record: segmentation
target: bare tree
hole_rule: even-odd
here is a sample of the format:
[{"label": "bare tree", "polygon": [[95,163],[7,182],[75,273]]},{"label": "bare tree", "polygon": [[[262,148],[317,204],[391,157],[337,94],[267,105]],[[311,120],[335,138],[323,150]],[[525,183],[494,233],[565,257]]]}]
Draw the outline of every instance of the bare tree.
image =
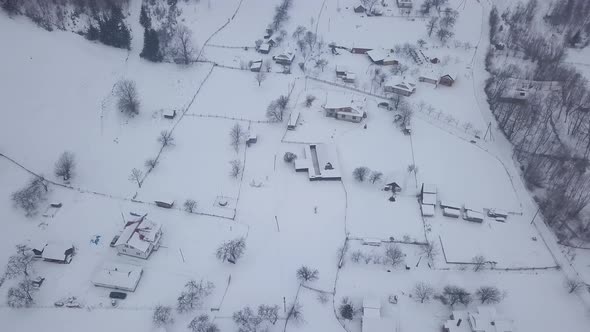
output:
[{"label": "bare tree", "polygon": [[316,34],[311,31],[307,31],[304,36],[304,39],[303,39],[309,48],[311,53],[312,49],[313,51],[313,47],[317,39],[317,38]]},{"label": "bare tree", "polygon": [[39,289],[34,286],[32,281],[26,278],[15,287],[12,287],[8,290],[7,295],[7,305],[12,308],[30,307],[34,302],[33,294]]},{"label": "bare tree", "polygon": [[31,217],[37,214],[40,203],[46,200],[48,191],[48,187],[43,177],[38,177],[36,176],[30,180],[26,187],[13,193],[12,194],[12,200],[15,206],[24,210],[27,217]]},{"label": "bare tree", "polygon": [[171,131],[164,130],[163,132],[162,130],[157,140],[162,146],[163,147],[174,145],[174,138]]},{"label": "bare tree", "polygon": [[23,275],[27,280],[30,276],[32,269],[33,257],[34,259],[33,253],[31,249],[25,245],[21,244],[16,246],[16,253],[9,257],[5,273],[6,278],[11,279]]},{"label": "bare tree", "polygon": [[205,314],[203,314],[196,317],[192,320],[191,321],[188,326],[188,329],[193,332],[220,332],[220,330],[218,326],[210,320],[209,316]]},{"label": "bare tree", "polygon": [[238,178],[242,171],[242,163],[239,159],[235,159],[235,160],[230,161],[231,170],[230,171],[230,176],[233,178]]},{"label": "bare tree", "polygon": [[476,290],[475,294],[477,298],[481,303],[482,304],[493,304],[498,303],[502,300],[503,296],[501,292],[498,288],[491,286],[482,286]]},{"label": "bare tree", "polygon": [[403,102],[400,106],[398,110],[400,112],[401,118],[401,125],[406,126],[410,125],[412,117],[414,113],[414,109],[407,102]]},{"label": "bare tree", "polygon": [[373,185],[374,184],[379,181],[380,181],[383,175],[383,173],[378,171],[374,171],[370,173],[369,179]]},{"label": "bare tree", "polygon": [[267,72],[263,71],[261,66],[261,68],[256,74],[255,78],[259,85],[260,88],[262,82],[266,79],[267,75]]},{"label": "bare tree", "polygon": [[296,302],[292,303],[289,309],[286,320],[286,323],[290,321],[294,322],[295,324],[299,324],[303,322],[304,322],[303,308],[301,304],[300,303],[296,301]]},{"label": "bare tree", "polygon": [[401,95],[397,94],[394,94],[390,97],[389,102],[389,106],[390,110],[392,110],[399,111],[401,107],[402,108],[404,104],[408,104],[407,103],[405,99],[406,98]]},{"label": "bare tree", "polygon": [[427,239],[426,244],[427,245],[422,246],[421,250],[423,254],[427,257],[430,262],[433,262],[436,257],[440,253],[438,247],[435,242],[428,240]]},{"label": "bare tree", "polygon": [[288,96],[281,96],[270,103],[267,109],[266,115],[268,119],[274,122],[282,122],[284,118],[284,114],[287,108],[289,100]]},{"label": "bare tree", "polygon": [[427,33],[429,37],[432,35],[432,34],[436,29],[438,25],[438,17],[434,17],[434,16],[430,18],[426,24]]},{"label": "bare tree", "polygon": [[284,155],[284,161],[288,163],[292,163],[293,161],[297,159],[297,155],[291,152],[286,152]]},{"label": "bare tree", "polygon": [[352,303],[348,297],[343,297],[340,305],[338,309],[340,316],[344,319],[350,320],[354,319],[355,309]]},{"label": "bare tree", "polygon": [[237,123],[231,128],[230,133],[230,144],[234,149],[237,153],[239,150],[240,144],[241,144],[246,134],[242,126],[238,123]]},{"label": "bare tree", "polygon": [[59,177],[62,177],[64,181],[68,181],[73,177],[74,173],[75,165],[74,154],[68,151],[64,151],[61,155],[55,165],[54,174]]},{"label": "bare tree", "polygon": [[311,95],[307,95],[305,101],[305,106],[309,108],[310,107],[311,107],[316,98],[315,96],[310,94]]},{"label": "bare tree", "polygon": [[434,288],[428,284],[424,282],[419,282],[415,284],[413,291],[414,296],[422,303],[429,300],[434,294]]},{"label": "bare tree", "polygon": [[117,105],[120,111],[129,115],[132,116],[139,114],[140,103],[137,91],[135,82],[131,80],[120,80],[116,85],[115,91],[115,95],[118,99]]},{"label": "bare tree", "polygon": [[196,210],[197,206],[197,202],[195,200],[191,199],[187,199],[184,203],[184,210],[187,212],[192,213]]},{"label": "bare tree", "polygon": [[324,69],[328,63],[327,59],[321,58],[317,60],[316,61],[315,66],[320,68],[323,73]]},{"label": "bare tree", "polygon": [[183,312],[187,312],[201,307],[205,298],[210,295],[215,287],[212,282],[200,280],[198,283],[194,280],[189,280],[185,285],[185,289],[177,299],[177,310],[182,313]]},{"label": "bare tree", "polygon": [[229,241],[224,242],[216,251],[216,257],[222,261],[226,260],[234,264],[243,254],[246,248],[246,243],[244,237],[240,237]]},{"label": "bare tree", "polygon": [[313,269],[306,266],[302,266],[296,271],[297,279],[301,282],[299,283],[311,282],[317,280],[319,277],[319,272],[317,269]]},{"label": "bare tree", "polygon": [[258,308],[258,316],[263,320],[265,320],[269,322],[273,325],[277,322],[278,318],[278,316],[279,306],[277,305],[272,306],[268,305],[260,305]]},{"label": "bare tree", "polygon": [[568,291],[568,293],[575,293],[579,291],[584,284],[581,280],[577,279],[567,278],[565,282],[565,285]]},{"label": "bare tree", "polygon": [[192,31],[187,27],[183,25],[179,25],[176,31],[176,53],[178,58],[180,62],[186,65],[190,64],[193,60],[195,49],[192,42]]},{"label": "bare tree", "polygon": [[454,32],[451,31],[446,28],[439,28],[436,33],[436,34],[440,41],[444,44],[451,38],[454,36]]},{"label": "bare tree", "polygon": [[472,261],[473,265],[473,271],[477,272],[483,269],[484,269],[485,265],[487,262],[485,257],[481,255],[476,255],[478,256],[473,257]]},{"label": "bare tree", "polygon": [[404,261],[405,254],[402,251],[397,245],[393,244],[388,244],[385,250],[385,261],[384,263],[394,266],[394,267],[400,264]]},{"label": "bare tree", "polygon": [[152,318],[154,325],[158,326],[158,327],[167,325],[172,324],[174,320],[172,316],[172,308],[168,306],[158,305],[154,308],[154,312]]},{"label": "bare tree", "polygon": [[369,177],[370,169],[367,167],[362,166],[364,167],[358,167],[353,170],[353,178],[360,182],[364,182],[367,177],[368,175]]},{"label": "bare tree", "polygon": [[143,172],[140,170],[136,168],[133,168],[130,175],[129,176],[128,180],[137,184],[140,189],[142,185]]},{"label": "bare tree", "polygon": [[471,294],[462,288],[457,286],[450,285],[444,287],[443,292],[440,298],[443,303],[448,305],[453,306],[458,303],[465,305],[467,305],[472,301]]},{"label": "bare tree", "polygon": [[263,321],[262,318],[255,314],[253,310],[249,307],[246,307],[241,310],[233,313],[232,318],[234,322],[238,325],[238,332],[257,332],[259,327]]},{"label": "bare tree", "polygon": [[146,160],[144,164],[148,169],[148,172],[152,170],[157,166],[158,162],[158,160],[154,158],[150,158]]},{"label": "bare tree", "polygon": [[297,39],[297,40],[301,39],[302,36],[304,36],[307,29],[303,26],[299,25],[300,26],[297,26],[293,33],[293,38]]}]

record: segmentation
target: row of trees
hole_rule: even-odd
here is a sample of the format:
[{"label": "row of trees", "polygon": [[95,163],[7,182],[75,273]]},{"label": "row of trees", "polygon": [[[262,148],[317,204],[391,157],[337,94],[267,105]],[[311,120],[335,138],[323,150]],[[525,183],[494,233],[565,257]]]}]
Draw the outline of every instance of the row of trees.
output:
[{"label": "row of trees", "polygon": [[379,253],[373,252],[369,254],[365,254],[360,250],[353,251],[350,255],[350,260],[354,263],[359,263],[363,262],[366,264],[379,264],[388,265],[394,267],[398,266],[404,262],[406,256],[398,245],[393,244],[386,245],[383,253]]}]

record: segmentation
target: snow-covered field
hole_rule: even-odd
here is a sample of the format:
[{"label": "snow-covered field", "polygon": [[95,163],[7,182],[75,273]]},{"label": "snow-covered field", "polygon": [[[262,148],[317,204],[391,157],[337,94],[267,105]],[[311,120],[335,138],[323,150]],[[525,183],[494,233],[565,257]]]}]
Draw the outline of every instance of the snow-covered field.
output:
[{"label": "snow-covered field", "polygon": [[[324,51],[329,63],[323,71],[313,68],[304,73],[294,64],[291,74],[270,73],[259,87],[252,72],[199,63],[188,66],[149,63],[139,58],[138,50],[122,51],[89,42],[71,33],[41,31],[27,20],[0,15],[0,40],[4,46],[0,71],[0,101],[4,113],[0,126],[0,153],[61,184],[51,171],[61,151],[73,151],[78,165],[70,188],[50,185],[49,201],[64,204],[53,218],[27,217],[13,206],[9,195],[23,186],[32,175],[0,155],[0,267],[5,264],[19,242],[32,245],[46,240],[71,242],[78,249],[71,264],[63,265],[36,260],[33,273],[46,278],[31,309],[19,310],[0,305],[0,331],[105,331],[152,331],[152,309],[159,304],[174,306],[184,283],[191,279],[212,281],[217,286],[198,311],[175,315],[175,323],[167,327],[167,331],[186,331],[187,323],[198,313],[208,313],[223,331],[238,330],[230,316],[245,306],[278,305],[281,319],[270,331],[283,331],[285,310],[296,298],[303,308],[305,323],[286,325],[289,331],[345,331],[335,314],[342,297],[349,297],[357,308],[365,297],[376,296],[382,301],[382,316],[394,318],[396,331],[439,331],[452,310],[435,300],[422,304],[409,296],[416,281],[427,281],[439,291],[447,284],[457,284],[471,291],[483,285],[495,285],[507,295],[496,309],[513,320],[517,331],[586,331],[590,325],[586,295],[568,294],[563,284],[569,269],[507,271],[503,268],[542,268],[563,265],[564,259],[553,238],[530,224],[535,212],[510,157],[510,148],[495,141],[477,139],[460,125],[467,123],[485,133],[489,111],[481,108],[481,55],[473,48],[439,46],[439,41],[427,37],[422,18],[398,17],[395,1],[388,0],[385,17],[368,17],[352,12],[353,0],[295,1],[284,26],[288,33],[284,46],[295,46],[291,34],[297,25],[315,28],[325,41],[349,46],[387,47],[426,38],[428,51],[446,61],[438,66],[456,70],[458,79],[453,88],[418,82],[416,94],[406,99],[415,107],[422,101],[455,119],[457,124],[446,122],[441,114],[415,111],[411,135],[404,135],[392,118],[395,113],[376,106],[384,100],[361,91],[372,91],[371,64],[366,55]],[[230,23],[210,40],[211,45],[250,46],[263,35],[279,0],[203,1],[182,3],[182,21],[194,30],[194,39],[201,44],[229,19]],[[163,225],[162,246],[147,260],[118,255],[108,244],[121,229],[129,213],[146,214]],[[423,182],[437,185],[439,198],[481,208],[499,208],[512,212],[504,224],[486,217],[482,224],[443,217],[439,207],[435,216],[423,219],[417,197]],[[282,158],[286,151],[302,155],[304,143],[329,143],[336,148],[342,181],[311,181]],[[143,266],[144,274],[136,290],[112,309],[107,289],[94,287],[90,281],[98,266],[107,260]],[[490,7],[477,2],[456,0],[450,4],[460,12],[455,39],[475,46],[486,34],[480,29]],[[357,250],[380,255],[385,248],[360,245],[362,237],[418,243],[401,245],[406,262],[397,267],[351,262],[350,253]],[[367,118],[358,124],[323,116],[327,94],[352,93],[364,99]],[[137,117],[127,118],[118,111],[112,88],[122,77],[136,81],[142,109]],[[271,62],[271,56],[244,50],[208,46],[203,52],[205,59],[234,68],[258,57]],[[288,111],[302,113],[296,130],[287,130],[285,123],[267,123],[265,113],[272,99],[291,93]],[[143,162],[159,154],[158,136],[162,130],[173,130],[174,145],[163,149],[158,165],[145,179],[141,188],[128,179],[132,168],[146,169]],[[246,238],[246,253],[235,265],[215,259],[218,244],[242,236]],[[304,74],[335,82],[335,65],[346,65],[358,75],[355,92],[307,78]],[[237,123],[257,136],[257,142],[248,147],[243,143],[237,152],[230,145],[229,129]],[[497,263],[495,270],[474,271],[444,262],[469,263],[477,254]],[[351,172],[361,165],[384,174],[377,183],[355,181]],[[302,288],[294,272],[303,264],[319,270],[319,279]],[[420,244],[429,240],[445,250],[429,265]],[[55,308],[52,303],[69,296],[78,296],[85,309]],[[384,184],[395,181],[403,188],[394,203],[389,200],[391,193],[383,190]],[[237,159],[243,163],[243,176],[231,178],[229,161]],[[182,203],[189,198],[197,200],[197,215],[182,211]],[[155,200],[175,200],[174,209],[163,209],[151,204]],[[361,332],[360,316],[345,324],[349,332]],[[348,237],[350,246],[340,269],[338,253]],[[16,280],[7,280],[0,288],[1,303]],[[163,110],[187,111],[172,120],[162,118]],[[410,68],[405,76],[416,78],[418,65],[402,59]],[[303,102],[310,93],[317,98],[309,109]],[[388,304],[388,295],[398,295],[398,304]],[[418,168],[415,174],[407,171],[410,164]],[[219,207],[220,196],[230,204]],[[588,256],[588,251],[578,251],[577,256]],[[324,291],[326,303],[317,298]]]}]

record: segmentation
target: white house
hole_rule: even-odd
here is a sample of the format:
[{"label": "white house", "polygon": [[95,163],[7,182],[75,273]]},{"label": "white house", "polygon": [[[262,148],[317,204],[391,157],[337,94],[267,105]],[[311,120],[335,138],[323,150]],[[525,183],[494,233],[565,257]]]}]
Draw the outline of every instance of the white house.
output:
[{"label": "white house", "polygon": [[159,248],[162,236],[162,231],[161,224],[147,219],[143,216],[139,220],[127,222],[121,234],[113,247],[116,247],[119,254],[127,255],[140,258],[147,259],[151,253]]},{"label": "white house", "polygon": [[379,298],[368,297],[363,300],[363,314],[361,320],[361,332],[385,332],[396,331],[396,322],[390,318],[382,317],[381,312],[381,304]]},{"label": "white house", "polygon": [[484,306],[479,306],[476,311],[459,310],[453,311],[450,319],[445,322],[443,326],[443,332],[515,332],[513,321],[500,317],[494,307]]},{"label": "white house", "polygon": [[415,83],[403,80],[401,78],[393,76],[388,78],[384,83],[383,87],[385,92],[395,93],[406,96],[409,96],[414,93],[416,89],[416,85]]},{"label": "white house", "polygon": [[287,65],[291,65],[295,57],[295,53],[291,50],[285,50],[284,52],[278,55],[273,57],[273,59],[276,62],[280,64]]},{"label": "white house", "polygon": [[134,265],[109,262],[105,262],[96,270],[91,281],[95,286],[134,292],[143,274],[143,270],[141,267]]},{"label": "white house", "polygon": [[295,170],[298,172],[308,172],[309,181],[320,180],[340,180],[341,178],[340,170],[336,151],[334,146],[326,144],[311,144],[305,146],[303,156],[296,159],[295,162]]},{"label": "white house", "polygon": [[356,98],[352,95],[346,94],[329,94],[323,107],[325,111],[325,115],[329,117],[333,117],[340,120],[355,122],[361,122],[365,116],[365,112],[363,111],[364,105],[364,99]]}]

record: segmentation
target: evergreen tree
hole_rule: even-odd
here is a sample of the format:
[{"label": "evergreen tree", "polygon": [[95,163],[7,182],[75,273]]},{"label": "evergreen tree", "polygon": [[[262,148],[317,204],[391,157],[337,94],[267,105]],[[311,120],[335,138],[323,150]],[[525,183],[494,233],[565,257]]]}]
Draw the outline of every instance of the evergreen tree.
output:
[{"label": "evergreen tree", "polygon": [[19,10],[18,5],[18,0],[7,0],[2,3],[2,8],[10,15],[17,14]]},{"label": "evergreen tree", "polygon": [[109,15],[104,15],[99,21],[99,31],[100,29],[99,40],[103,43],[113,47],[130,49],[131,36],[130,31],[124,23],[124,17],[121,8],[115,5],[111,5],[110,11]]},{"label": "evergreen tree", "polygon": [[151,27],[151,19],[148,14],[145,5],[142,5],[140,15],[140,24],[146,29],[152,28]]},{"label": "evergreen tree", "polygon": [[100,32],[99,29],[92,24],[88,27],[88,28],[85,35],[86,38],[91,41],[94,41],[99,39]]},{"label": "evergreen tree", "polygon": [[160,52],[159,45],[159,38],[157,33],[155,30],[146,28],[144,31],[144,45],[142,51],[139,56],[153,62],[158,62],[162,61],[162,56]]}]

